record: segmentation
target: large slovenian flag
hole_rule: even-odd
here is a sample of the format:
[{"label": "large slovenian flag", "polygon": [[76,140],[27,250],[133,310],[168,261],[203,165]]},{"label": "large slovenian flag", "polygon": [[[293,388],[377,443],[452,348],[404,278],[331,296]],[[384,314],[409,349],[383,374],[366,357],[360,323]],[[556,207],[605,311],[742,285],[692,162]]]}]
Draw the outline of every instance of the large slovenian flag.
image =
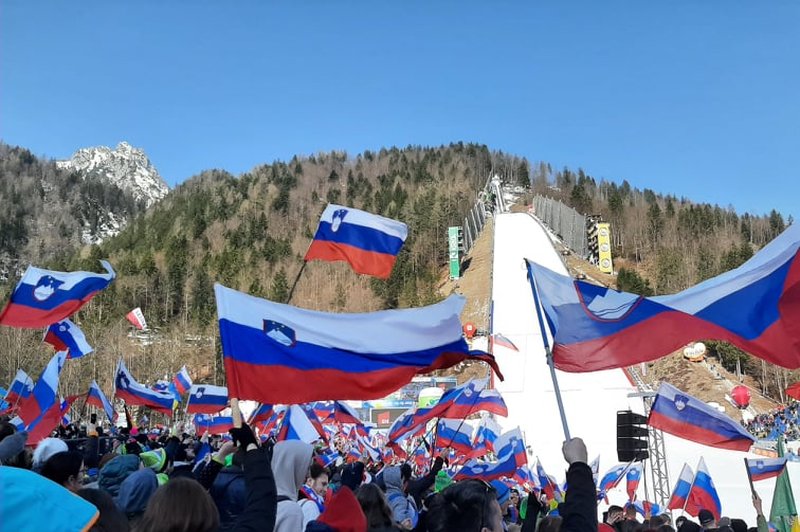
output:
[{"label": "large slovenian flag", "polygon": [[758,481],[779,476],[786,469],[787,457],[768,459],[764,458],[750,459],[745,459],[747,463],[748,471],[752,481]]},{"label": "large slovenian flag", "polygon": [[145,406],[168,415],[172,415],[173,407],[175,401],[173,395],[168,392],[159,392],[151,389],[137,382],[129,372],[122,359],[120,359],[117,367],[115,379],[115,395],[129,405],[138,405]]},{"label": "large slovenian flag", "polygon": [[389,277],[408,233],[408,228],[404,223],[356,209],[329,203],[322,215],[314,238],[303,260],[346,261],[358,273],[385,279]]},{"label": "large slovenian flag", "polygon": [[467,454],[471,452],[472,448],[472,426],[464,422],[464,419],[441,419],[438,424],[437,428],[436,441],[435,447],[443,449],[452,448],[462,454]]},{"label": "large slovenian flag", "polygon": [[100,261],[107,273],[101,274],[81,271],[75,272],[62,272],[46,270],[29,266],[12,294],[9,302],[0,313],[0,325],[25,328],[35,328],[46,327],[72,315],[87,303],[100,291],[106,288],[115,277],[115,273],[108,261]]},{"label": "large slovenian flag", "polygon": [[85,403],[103,410],[106,414],[110,422],[114,422],[116,415],[115,411],[100,387],[98,385],[95,380],[93,380],[88,390]]},{"label": "large slovenian flag", "polygon": [[563,371],[582,372],[629,366],[662,357],[698,339],[726,340],[749,353],[789,369],[800,367],[800,294],[800,262],[796,259],[800,244],[800,225],[793,224],[740,267],[673,295],[647,298],[576,280],[529,261],[528,266],[554,338],[553,353],[555,365]]},{"label": "large slovenian flag", "polygon": [[175,389],[179,395],[183,395],[187,393],[192,386],[193,382],[191,378],[185,365],[184,365],[178,373],[174,376],[173,380],[173,384]]},{"label": "large slovenian flag", "polygon": [[289,440],[300,440],[310,444],[322,438],[312,423],[303,409],[297,405],[288,406],[280,429],[277,438],[278,441]]},{"label": "large slovenian flag", "polygon": [[679,437],[714,447],[743,451],[747,451],[755,441],[754,437],[750,434],[738,423],[723,413],[718,412],[704,402],[685,393],[666,382],[662,382],[659,388],[648,418],[648,425]]},{"label": "large slovenian flag", "polygon": [[686,506],[686,502],[688,498],[695,477],[693,472],[688,464],[684,464],[678,479],[673,490],[666,508],[671,510],[682,509]]},{"label": "large slovenian flag", "polygon": [[196,414],[193,419],[193,423],[197,434],[202,434],[207,432],[212,435],[224,434],[230,431],[233,427],[233,419],[229,416],[214,416],[202,414]]},{"label": "large slovenian flag", "polygon": [[636,493],[641,479],[642,471],[642,463],[632,463],[628,471],[626,477],[626,489],[629,499],[631,502],[636,500]]},{"label": "large slovenian flag", "polygon": [[59,398],[57,393],[60,375],[62,369],[66,360],[66,353],[62,351],[55,354],[45,367],[35,385],[31,394],[28,399],[24,401],[18,412],[19,417],[24,421],[27,427],[33,427],[38,423],[39,419],[43,417],[53,405],[60,405]]},{"label": "large slovenian flag", "polygon": [[57,323],[50,325],[45,332],[44,341],[53,346],[56,351],[67,351],[69,359],[76,359],[94,351],[87,341],[84,334],[78,326],[68,319],[65,319]]},{"label": "large slovenian flag", "polygon": [[12,408],[23,400],[27,399],[33,391],[34,385],[33,381],[24,370],[18,369],[14,379],[8,389],[5,399]]},{"label": "large slovenian flag", "polygon": [[464,304],[464,297],[452,296],[438,304],[416,309],[390,310],[359,314],[338,314],[307,310],[254,297],[216,284],[215,288],[221,338],[230,397],[276,403],[303,403],[320,400],[339,399],[367,400],[384,397],[412,380],[415,375],[449,367],[469,358],[487,361],[498,372],[493,356],[486,353],[471,353],[463,337],[459,317]]},{"label": "large slovenian flag", "polygon": [[224,409],[228,403],[228,391],[227,387],[204,384],[195,384],[190,387],[186,412],[189,413],[214,414]]},{"label": "large slovenian flag", "polygon": [[688,496],[685,511],[691,515],[696,517],[699,513],[701,509],[708,509],[714,516],[715,520],[719,521],[721,514],[721,503],[712,479],[707,469],[703,458],[701,456],[698,466],[697,471]]}]

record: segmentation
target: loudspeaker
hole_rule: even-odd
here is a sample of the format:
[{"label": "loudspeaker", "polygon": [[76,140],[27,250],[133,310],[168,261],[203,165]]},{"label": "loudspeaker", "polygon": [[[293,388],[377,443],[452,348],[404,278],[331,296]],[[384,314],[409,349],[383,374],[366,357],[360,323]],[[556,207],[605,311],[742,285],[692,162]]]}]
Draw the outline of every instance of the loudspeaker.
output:
[{"label": "loudspeaker", "polygon": [[639,461],[645,460],[650,456],[648,451],[649,445],[647,422],[647,417],[628,410],[626,411],[617,411],[617,448],[618,460],[622,462]]}]

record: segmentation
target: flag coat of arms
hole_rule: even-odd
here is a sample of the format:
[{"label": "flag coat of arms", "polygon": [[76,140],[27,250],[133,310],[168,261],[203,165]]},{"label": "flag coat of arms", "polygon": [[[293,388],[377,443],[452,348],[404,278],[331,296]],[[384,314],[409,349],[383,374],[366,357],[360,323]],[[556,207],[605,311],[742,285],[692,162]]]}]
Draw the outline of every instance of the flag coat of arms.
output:
[{"label": "flag coat of arms", "polygon": [[652,405],[648,421],[649,425],[679,437],[714,447],[743,451],[749,450],[755,440],[739,423],[709,406],[704,402],[685,393],[666,382],[662,382]]},{"label": "flag coat of arms", "polygon": [[228,392],[227,387],[203,384],[193,384],[189,391],[188,402],[186,412],[191,413],[214,414],[224,409],[228,403]]},{"label": "flag coat of arms", "polygon": [[776,477],[780,475],[785,470],[787,461],[786,457],[772,459],[766,458],[762,458],[752,459],[746,458],[749,475],[753,481],[758,481]]},{"label": "flag coat of arms", "polygon": [[193,419],[193,423],[197,434],[209,433],[211,435],[227,434],[233,427],[233,420],[231,416],[214,416],[202,414],[196,414]]},{"label": "flag coat of arms", "polygon": [[100,261],[107,273],[99,274],[81,271],[75,272],[62,272],[46,270],[29,266],[16,287],[7,305],[0,313],[0,325],[24,328],[35,328],[46,327],[72,315],[92,299],[97,293],[106,288],[115,277],[115,273],[108,261]]},{"label": "flag coat of arms", "polygon": [[173,406],[175,402],[173,395],[168,392],[160,392],[149,388],[141,384],[135,380],[128,370],[122,359],[120,359],[117,367],[115,381],[115,395],[129,405],[138,405],[145,406],[168,415],[172,415]]},{"label": "flag coat of arms", "polygon": [[491,354],[471,352],[463,337],[459,317],[464,304],[464,297],[455,295],[442,302],[427,307],[356,314],[339,314],[307,310],[254,297],[216,284],[215,288],[221,340],[230,397],[282,404],[337,399],[364,400],[382,398],[406,384],[416,375],[448,367],[467,359],[483,360],[497,369]]},{"label": "flag coat of arms", "polygon": [[305,260],[346,261],[358,273],[386,279],[390,276],[397,257],[407,237],[408,229],[404,223],[356,209],[329,203],[322,215],[314,238],[305,256]]},{"label": "flag coat of arms", "polygon": [[79,358],[94,351],[88,343],[84,334],[78,326],[68,319],[65,319],[57,323],[50,325],[47,329],[43,341],[53,346],[56,351],[67,351],[67,358],[72,359]]},{"label": "flag coat of arms", "polygon": [[698,339],[710,339],[726,341],[757,357],[787,368],[800,368],[800,261],[796,258],[800,243],[800,225],[793,224],[741,266],[674,295],[644,297],[573,279],[528,260],[528,270],[554,340],[552,349],[555,366],[564,371],[584,372],[623,367],[660,358]]}]

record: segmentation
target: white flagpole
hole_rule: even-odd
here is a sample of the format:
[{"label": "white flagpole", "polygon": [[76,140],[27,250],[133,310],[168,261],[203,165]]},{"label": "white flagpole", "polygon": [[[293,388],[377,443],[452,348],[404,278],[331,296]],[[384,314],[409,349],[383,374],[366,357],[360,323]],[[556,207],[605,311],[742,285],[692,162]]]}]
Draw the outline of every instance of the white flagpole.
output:
[{"label": "white flagpole", "polygon": [[546,354],[547,362],[549,367],[561,419],[563,429],[565,437],[565,441],[571,440],[559,385],[555,371],[552,352],[548,339],[537,288],[535,279],[530,265],[526,263],[529,281],[531,286],[540,329]]}]

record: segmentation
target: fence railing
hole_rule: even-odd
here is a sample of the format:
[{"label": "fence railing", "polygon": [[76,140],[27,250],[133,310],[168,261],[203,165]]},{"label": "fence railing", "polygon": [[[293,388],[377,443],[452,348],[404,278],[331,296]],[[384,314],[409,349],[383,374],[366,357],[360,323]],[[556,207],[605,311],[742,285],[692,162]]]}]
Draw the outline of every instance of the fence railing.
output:
[{"label": "fence railing", "polygon": [[533,198],[534,214],[552,230],[564,243],[570,249],[576,254],[583,258],[587,258],[589,253],[586,229],[586,217],[578,212],[557,200],[543,196],[538,195]]}]

